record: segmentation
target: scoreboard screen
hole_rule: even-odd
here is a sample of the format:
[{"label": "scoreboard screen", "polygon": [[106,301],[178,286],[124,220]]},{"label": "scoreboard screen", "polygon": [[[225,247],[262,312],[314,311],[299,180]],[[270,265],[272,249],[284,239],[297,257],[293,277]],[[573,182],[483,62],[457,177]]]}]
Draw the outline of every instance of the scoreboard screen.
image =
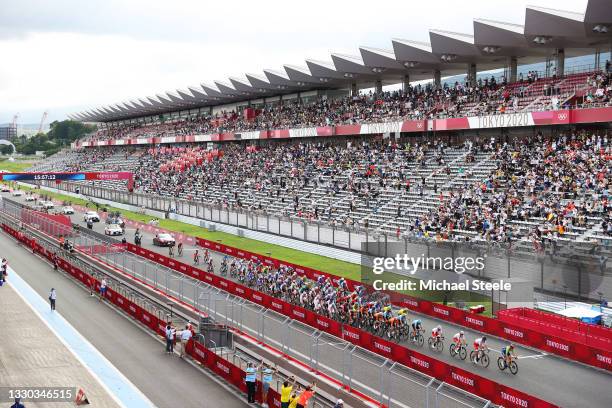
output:
[{"label": "scoreboard screen", "polygon": [[18,173],[8,173],[2,174],[2,180],[7,181],[13,181],[36,180],[41,181],[52,180],[86,180],[84,173]]},{"label": "scoreboard screen", "polygon": [[23,173],[0,173],[0,179],[3,181],[23,181],[27,180],[42,181],[67,181],[90,180],[132,180],[134,175],[130,172],[90,172],[72,173],[50,172],[25,172]]}]

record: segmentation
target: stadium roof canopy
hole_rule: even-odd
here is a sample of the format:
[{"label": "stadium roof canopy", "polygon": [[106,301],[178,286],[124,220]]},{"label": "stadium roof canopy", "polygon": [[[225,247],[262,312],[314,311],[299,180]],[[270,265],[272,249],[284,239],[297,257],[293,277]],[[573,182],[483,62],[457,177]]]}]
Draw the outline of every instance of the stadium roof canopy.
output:
[{"label": "stadium roof canopy", "polygon": [[507,68],[518,61],[523,65],[540,62],[552,57],[571,57],[591,54],[596,50],[610,51],[612,42],[612,9],[610,0],[588,0],[585,12],[564,11],[533,6],[526,7],[524,25],[481,19],[473,20],[473,34],[458,33],[442,29],[431,29],[429,33],[430,43],[414,41],[407,39],[392,39],[388,50],[362,46],[355,55],[332,53],[329,61],[306,59],[304,66],[286,65],[279,69],[265,69],[259,74],[250,74],[201,84],[85,111],[69,115],[71,119],[94,122],[107,122],[194,108],[219,105],[317,89],[364,88],[464,74],[471,67],[481,72],[494,69]]}]

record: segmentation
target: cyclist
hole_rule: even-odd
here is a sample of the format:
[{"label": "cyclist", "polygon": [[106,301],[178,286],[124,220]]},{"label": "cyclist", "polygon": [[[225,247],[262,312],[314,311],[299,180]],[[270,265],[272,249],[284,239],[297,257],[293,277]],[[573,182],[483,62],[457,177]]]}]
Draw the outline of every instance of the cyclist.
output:
[{"label": "cyclist", "polygon": [[299,290],[299,294],[300,302],[301,306],[305,306],[307,302],[309,295],[309,291],[308,287],[304,286],[302,286]]},{"label": "cyclist", "polygon": [[370,317],[376,317],[377,312],[380,310],[381,306],[379,302],[377,301],[372,301],[367,304],[367,316]]},{"label": "cyclist", "polygon": [[329,302],[327,307],[328,315],[330,318],[334,318],[335,317],[337,313],[337,309],[336,304],[334,301],[329,301]]},{"label": "cyclist", "polygon": [[505,362],[506,366],[509,366],[512,358],[516,356],[514,351],[514,347],[512,343],[508,345],[503,347],[501,351],[502,357],[504,357]]},{"label": "cyclist", "polygon": [[385,319],[385,315],[383,311],[379,311],[381,312],[374,312],[373,316],[375,321],[381,321]]},{"label": "cyclist", "polygon": [[351,323],[357,321],[358,317],[359,317],[360,307],[357,302],[353,302],[350,307],[350,311],[349,312],[350,316],[350,320],[349,323]]},{"label": "cyclist", "polygon": [[474,348],[474,351],[476,351],[476,362],[479,362],[482,352],[489,350],[486,344],[486,336],[482,337],[477,339],[476,338],[473,344]]},{"label": "cyclist", "polygon": [[365,288],[363,285],[359,285],[355,287],[355,291],[361,299],[365,294],[366,289]]},{"label": "cyclist", "polygon": [[438,325],[432,329],[432,332],[431,336],[434,341],[434,345],[438,343],[441,339],[442,335],[442,329],[440,325]]},{"label": "cyclist", "polygon": [[407,313],[408,313],[407,309],[406,309],[403,308],[398,311],[398,318],[397,316],[400,325],[406,325],[407,323]]},{"label": "cyclist", "polygon": [[467,342],[463,331],[460,331],[453,336],[453,342],[457,347],[464,346],[465,346]]},{"label": "cyclist", "polygon": [[387,306],[383,307],[383,317],[387,320],[394,316],[393,315],[392,307],[390,306]]},{"label": "cyclist", "polygon": [[193,261],[194,265],[199,265],[199,260],[200,258],[199,251],[196,249],[193,255]]},{"label": "cyclist", "polygon": [[412,338],[416,338],[419,332],[422,328],[422,323],[420,319],[415,319],[412,323],[411,325],[413,330],[412,333]]},{"label": "cyclist", "polygon": [[401,328],[404,323],[405,325],[406,321],[406,310],[401,308],[398,312],[397,316],[392,316],[389,320],[388,319],[391,330],[394,331]]}]

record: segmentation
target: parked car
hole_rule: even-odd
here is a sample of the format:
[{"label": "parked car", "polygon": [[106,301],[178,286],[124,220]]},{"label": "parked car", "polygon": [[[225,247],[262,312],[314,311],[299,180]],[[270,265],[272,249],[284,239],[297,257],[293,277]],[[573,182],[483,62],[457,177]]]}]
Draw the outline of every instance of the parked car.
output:
[{"label": "parked car", "polygon": [[116,224],[120,226],[121,228],[125,228],[125,221],[120,217],[113,216],[109,216],[106,220],[106,224]]},{"label": "parked car", "polygon": [[32,202],[36,201],[37,198],[33,195],[29,194],[31,195],[26,195],[25,197],[25,201],[28,202]]},{"label": "parked car", "polygon": [[153,239],[153,244],[157,246],[172,246],[175,244],[175,240],[173,236],[171,234],[165,233],[161,233],[156,235]]},{"label": "parked car", "polygon": [[70,215],[75,213],[74,208],[70,206],[64,206],[62,209],[63,214]]},{"label": "parked car", "polygon": [[41,204],[42,207],[48,210],[54,208],[54,204],[53,201],[49,201],[51,200],[47,201],[43,201]]},{"label": "parked car", "polygon": [[98,213],[94,211],[88,211],[84,214],[83,219],[86,223],[88,221],[95,222],[100,222],[100,217]]},{"label": "parked car", "polygon": [[18,197],[23,196],[23,191],[21,190],[13,190],[12,193],[13,196]]},{"label": "parked car", "polygon": [[110,224],[106,226],[104,231],[105,235],[115,236],[124,234],[124,230],[117,224]]}]

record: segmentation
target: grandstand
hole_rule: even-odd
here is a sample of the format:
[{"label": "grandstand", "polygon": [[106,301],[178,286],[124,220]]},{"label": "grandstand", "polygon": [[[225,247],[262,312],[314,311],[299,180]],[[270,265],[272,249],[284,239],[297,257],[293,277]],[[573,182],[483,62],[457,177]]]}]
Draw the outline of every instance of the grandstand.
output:
[{"label": "grandstand", "polygon": [[[355,243],[393,240],[491,244],[538,253],[549,245],[566,247],[566,261],[575,256],[575,248],[594,259],[607,255],[612,238],[609,204],[612,102],[611,70],[608,53],[611,37],[605,21],[609,9],[605,1],[590,0],[584,14],[532,7],[526,9],[524,25],[476,19],[473,36],[430,29],[430,44],[393,39],[391,52],[362,46],[359,57],[331,54],[331,64],[306,59],[307,69],[285,64],[283,72],[267,70],[263,74],[182,89],[74,114],[73,119],[99,123],[99,129],[67,150],[33,167],[32,171],[134,171],[136,194],[167,198],[165,206],[152,209],[192,216],[191,208],[201,205],[226,211],[236,211],[254,216],[260,214],[341,230],[357,234],[352,243],[339,245],[356,249]],[[88,192],[99,197],[107,191],[126,191],[127,185],[116,181],[95,181],[98,190]],[[589,55],[593,65],[570,68],[571,58]],[[449,83],[441,78],[463,74],[465,78]],[[383,85],[397,88],[383,91]]]},{"label": "grandstand", "polygon": [[[544,235],[567,239],[588,240],[593,235],[609,235],[611,231],[607,219],[606,175],[610,173],[604,155],[590,159],[590,155],[610,148],[606,131],[590,136],[584,131],[545,140],[541,137],[530,142],[518,138],[507,144],[475,143],[469,140],[457,146],[448,146],[439,139],[424,145],[415,144],[368,142],[354,146],[313,143],[264,145],[246,152],[241,144],[224,146],[222,157],[206,159],[207,152],[200,146],[184,146],[147,148],[100,148],[66,153],[34,167],[35,171],[63,170],[80,171],[134,171],[139,192],[228,207],[301,218],[305,220],[417,236],[427,233],[441,238],[462,241],[473,239],[506,242],[530,235],[537,226]],[[568,172],[550,180],[544,175],[558,168]],[[544,164],[541,169],[529,169],[535,157]],[[553,152],[561,154],[562,159],[545,161]],[[119,182],[101,181],[100,186],[114,187]],[[548,184],[546,188],[535,190],[535,182]],[[488,208],[491,214],[482,216],[478,208]],[[582,167],[572,167],[585,159],[590,160]],[[570,180],[579,181],[580,185],[571,185]]]},{"label": "grandstand", "polygon": [[605,73],[595,70],[559,76],[539,78],[536,70],[529,80],[508,83],[504,76],[498,83],[494,76],[471,82],[447,84],[441,87],[433,83],[413,85],[409,84],[403,90],[350,95],[330,100],[324,92],[315,101],[307,102],[301,98],[277,101],[266,105],[251,105],[249,101],[242,113],[238,105],[220,106],[215,113],[200,110],[178,112],[178,116],[169,115],[162,123],[150,123],[141,117],[137,122],[116,120],[107,123],[98,131],[79,144],[86,145],[112,140],[137,140],[142,138],[234,133],[249,139],[252,132],[258,131],[337,126],[344,125],[385,123],[411,120],[451,118],[496,114],[505,114],[584,107],[607,106],[610,102],[610,89]]}]

